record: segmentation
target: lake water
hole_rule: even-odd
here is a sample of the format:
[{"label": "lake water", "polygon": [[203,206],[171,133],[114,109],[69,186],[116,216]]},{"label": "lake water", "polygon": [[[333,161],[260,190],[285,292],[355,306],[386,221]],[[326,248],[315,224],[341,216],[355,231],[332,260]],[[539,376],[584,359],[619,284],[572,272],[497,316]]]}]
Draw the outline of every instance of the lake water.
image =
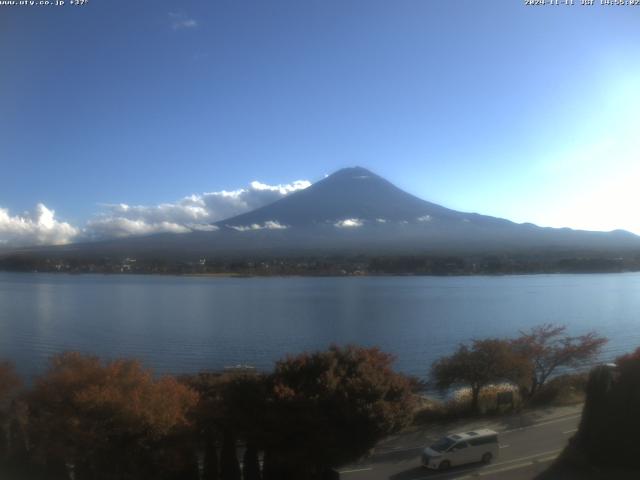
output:
[{"label": "lake water", "polygon": [[22,374],[29,376],[42,372],[51,353],[74,349],[107,357],[134,356],[161,373],[182,373],[247,363],[264,370],[272,369],[274,361],[289,353],[326,348],[330,343],[376,345],[397,356],[397,369],[424,378],[432,361],[453,351],[457,344],[474,338],[517,335],[518,331],[544,322],[566,324],[573,335],[595,329],[610,339],[602,359],[609,359],[640,346],[640,274],[546,275],[482,277],[241,278],[216,278],[116,275],[17,274],[0,272],[0,357],[15,360]]}]

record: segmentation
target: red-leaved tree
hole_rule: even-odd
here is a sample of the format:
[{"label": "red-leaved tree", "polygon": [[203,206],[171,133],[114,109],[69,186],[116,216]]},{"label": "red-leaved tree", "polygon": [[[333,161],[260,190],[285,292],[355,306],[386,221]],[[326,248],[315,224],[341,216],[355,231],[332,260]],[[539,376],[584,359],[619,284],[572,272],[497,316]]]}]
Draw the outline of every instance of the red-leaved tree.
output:
[{"label": "red-leaved tree", "polygon": [[76,479],[98,478],[102,475],[119,475],[123,478],[135,474],[139,478],[144,478],[143,466],[153,463],[144,461],[154,446],[188,425],[188,412],[197,404],[198,396],[194,391],[170,377],[156,378],[138,362],[133,360],[117,360],[103,363],[98,357],[69,352],[53,356],[48,371],[36,380],[34,387],[28,398],[32,439],[42,461],[55,463],[54,469],[58,470],[60,464],[74,465]]},{"label": "red-leaved tree", "polygon": [[[6,361],[1,361],[0,364],[0,462],[6,461],[12,446],[8,440],[16,435],[11,435],[10,428],[11,419],[10,415],[11,401],[22,384],[21,380],[16,372],[13,363]],[[14,426],[19,426],[15,421]]]},{"label": "red-leaved tree", "polygon": [[354,460],[368,451],[382,438],[400,429],[411,420],[413,400],[409,380],[392,369],[393,357],[376,348],[344,347],[332,346],[328,350],[297,355],[278,362],[271,378],[270,398],[267,410],[268,449],[265,455],[265,478],[320,478],[327,468]]},{"label": "red-leaved tree", "polygon": [[454,386],[470,387],[472,395],[471,409],[476,412],[479,407],[479,397],[481,389],[491,383],[509,381],[517,384],[528,374],[530,370],[527,360],[515,352],[508,341],[500,339],[473,340],[471,345],[462,344],[452,355],[441,358],[432,365],[431,376],[437,387],[444,390]]},{"label": "red-leaved tree", "polygon": [[561,368],[576,368],[584,365],[596,358],[607,339],[598,335],[593,331],[580,336],[566,336],[566,327],[549,324],[542,324],[522,333],[519,337],[512,342],[512,346],[517,353],[527,358],[531,365],[531,379],[525,387],[529,397],[534,396],[550,377]]}]

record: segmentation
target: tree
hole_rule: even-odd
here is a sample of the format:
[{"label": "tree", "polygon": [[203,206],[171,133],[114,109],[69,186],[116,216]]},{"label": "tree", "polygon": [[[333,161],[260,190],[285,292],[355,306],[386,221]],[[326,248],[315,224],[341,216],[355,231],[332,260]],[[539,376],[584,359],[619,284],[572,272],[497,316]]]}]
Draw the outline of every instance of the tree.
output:
[{"label": "tree", "polygon": [[593,331],[581,336],[565,336],[566,326],[558,326],[550,324],[544,324],[532,328],[526,332],[522,332],[519,338],[515,339],[512,343],[513,348],[521,355],[528,359],[531,366],[531,375],[526,390],[529,397],[533,397],[551,376],[559,369],[568,367],[575,368],[585,364],[597,357],[603,345],[607,342],[606,338],[599,336]]},{"label": "tree", "polygon": [[230,430],[225,430],[223,434],[223,443],[220,458],[220,476],[221,480],[241,480],[241,472],[237,456],[237,445],[236,438]]},{"label": "tree", "polygon": [[10,445],[7,441],[9,437],[9,424],[11,419],[9,414],[11,399],[14,393],[18,390],[22,383],[19,377],[15,371],[14,365],[10,362],[1,360],[0,365],[0,461],[5,459],[9,452]]},{"label": "tree", "polygon": [[[182,380],[199,393],[201,400],[194,416],[205,448],[205,478],[217,478],[218,466],[223,479],[239,477],[240,471],[236,450],[236,439],[242,440],[249,448],[248,452],[257,457],[257,448],[265,444],[265,430],[264,425],[267,390],[266,376],[253,372],[231,372],[222,374],[207,372],[202,372],[196,375],[186,376]],[[217,451],[216,443],[222,443],[219,465],[216,456]]]},{"label": "tree", "polygon": [[0,469],[3,465],[24,466],[28,455],[25,434],[25,423],[24,406],[21,402],[16,401],[22,382],[11,362],[1,360],[0,365]]},{"label": "tree", "polygon": [[618,370],[626,374],[634,375],[638,375],[638,382],[640,385],[640,346],[634,352],[620,356],[616,359],[615,364]]},{"label": "tree", "polygon": [[259,480],[260,476],[257,446],[265,443],[265,421],[267,385],[265,376],[251,372],[229,373],[223,376],[220,394],[221,403],[220,408],[222,417],[219,421],[224,433],[223,448],[221,454],[221,467],[229,464],[228,468],[220,468],[223,480],[239,480],[240,476],[238,460],[237,461],[235,437],[244,441],[246,448],[243,460],[243,473],[245,480],[254,479]]},{"label": "tree", "polygon": [[471,410],[478,411],[479,404],[479,395],[482,388],[492,383],[502,381],[511,381],[517,383],[528,373],[528,367],[526,361],[519,355],[515,353],[508,341],[497,339],[487,339],[483,340],[474,340],[470,346],[461,343],[456,352],[450,356],[441,358],[432,365],[431,376],[438,388],[445,390],[455,386],[469,386],[472,393],[472,399]]},{"label": "tree", "polygon": [[217,449],[213,435],[205,435],[204,443],[203,476],[203,480],[217,480],[219,476],[219,470]]},{"label": "tree", "polygon": [[261,478],[259,461],[258,454],[258,450],[254,444],[248,443],[243,458],[243,476],[244,480],[260,480]]},{"label": "tree", "polygon": [[637,470],[637,464],[640,453],[640,447],[636,439],[640,424],[640,410],[638,406],[640,399],[640,348],[634,352],[617,358],[615,364],[600,365],[593,368],[590,372],[586,390],[586,398],[582,416],[574,444],[583,454],[590,464],[605,467],[627,468]]},{"label": "tree", "polygon": [[193,375],[185,375],[180,378],[181,382],[198,393],[199,399],[198,405],[192,412],[192,421],[196,428],[196,434],[203,449],[204,456],[203,461],[203,480],[218,480],[220,471],[220,464],[218,456],[218,442],[220,435],[219,421],[220,413],[220,404],[221,374],[208,372],[203,372]]},{"label": "tree", "polygon": [[21,380],[15,371],[15,367],[11,362],[5,361],[0,361],[0,405],[4,404],[12,393],[16,391],[22,384]]},{"label": "tree", "polygon": [[411,420],[413,412],[413,400],[408,379],[392,370],[393,357],[376,348],[344,347],[332,346],[326,351],[301,354],[278,362],[271,378],[270,395],[267,413],[268,453],[265,457],[265,478],[271,479],[277,471],[280,478],[320,478],[327,468],[355,460],[367,452],[382,438],[400,429]]},{"label": "tree", "polygon": [[28,398],[33,440],[43,458],[59,459],[75,465],[89,476],[116,474],[123,477],[140,471],[144,464],[144,452],[153,451],[153,445],[188,425],[187,413],[197,404],[198,397],[196,393],[171,377],[154,378],[151,372],[142,368],[139,362],[131,360],[118,360],[103,362],[96,357],[70,352],[53,356],[48,371],[36,380],[33,390]]}]

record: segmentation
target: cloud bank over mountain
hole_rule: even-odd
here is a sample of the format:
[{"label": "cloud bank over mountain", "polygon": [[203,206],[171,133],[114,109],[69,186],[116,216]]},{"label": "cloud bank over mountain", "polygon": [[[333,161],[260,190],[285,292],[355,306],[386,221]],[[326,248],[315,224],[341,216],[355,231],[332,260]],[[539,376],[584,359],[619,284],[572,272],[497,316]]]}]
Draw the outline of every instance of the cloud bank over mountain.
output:
[{"label": "cloud bank over mountain", "polygon": [[[172,233],[187,233],[193,231],[212,231],[218,228],[212,223],[250,211],[273,202],[291,193],[308,187],[312,183],[303,179],[288,184],[270,185],[256,181],[251,182],[248,187],[234,190],[226,190],[189,195],[175,202],[150,205],[106,204],[81,228],[55,218],[55,212],[40,202],[33,212],[20,215],[11,215],[8,209],[0,208],[0,246],[9,246],[60,245],[79,241],[108,239],[167,232]],[[284,228],[278,225],[266,225],[261,228]]]}]

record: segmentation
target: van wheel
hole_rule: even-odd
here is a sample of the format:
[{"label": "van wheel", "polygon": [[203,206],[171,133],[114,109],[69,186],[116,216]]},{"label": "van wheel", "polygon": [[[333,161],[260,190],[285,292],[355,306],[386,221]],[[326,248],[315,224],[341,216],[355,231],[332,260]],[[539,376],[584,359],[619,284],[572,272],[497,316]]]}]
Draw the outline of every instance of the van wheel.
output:
[{"label": "van wheel", "polygon": [[492,454],[490,453],[485,453],[482,457],[482,462],[486,464],[487,464],[491,463],[492,459]]},{"label": "van wheel", "polygon": [[449,461],[447,460],[443,460],[439,465],[439,470],[444,471],[450,469],[451,465]]}]

